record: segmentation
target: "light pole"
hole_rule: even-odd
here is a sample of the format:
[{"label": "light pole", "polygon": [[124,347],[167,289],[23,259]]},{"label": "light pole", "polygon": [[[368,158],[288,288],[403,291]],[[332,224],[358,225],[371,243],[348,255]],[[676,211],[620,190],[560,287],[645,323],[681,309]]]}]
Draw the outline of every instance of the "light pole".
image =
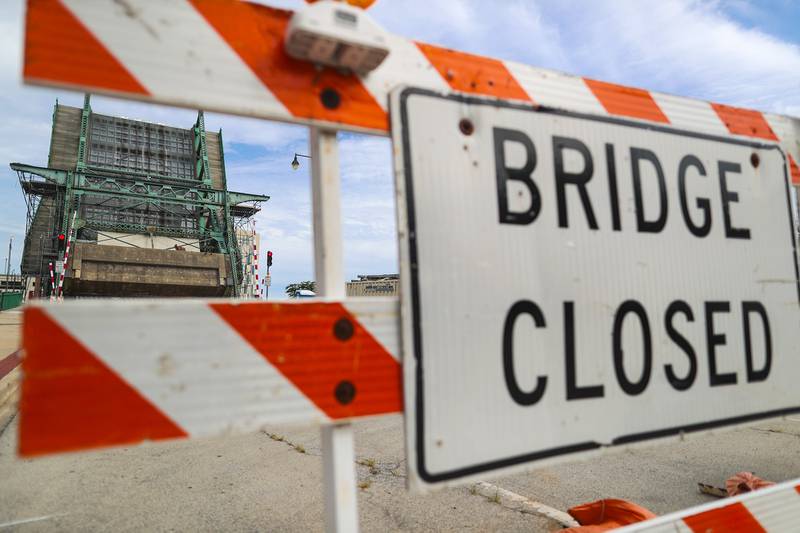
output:
[{"label": "light pole", "polygon": [[297,153],[295,153],[291,165],[294,170],[296,170],[299,168],[300,164],[298,157],[302,157],[306,158],[311,159],[311,156],[306,155]]}]

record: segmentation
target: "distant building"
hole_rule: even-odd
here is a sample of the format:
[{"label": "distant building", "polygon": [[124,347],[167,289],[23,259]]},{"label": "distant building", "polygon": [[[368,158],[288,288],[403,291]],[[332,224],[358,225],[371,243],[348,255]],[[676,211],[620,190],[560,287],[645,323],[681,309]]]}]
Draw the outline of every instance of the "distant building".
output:
[{"label": "distant building", "polygon": [[55,104],[47,168],[14,163],[27,204],[27,220],[21,272],[32,281],[37,297],[58,292],[59,271],[64,263],[67,244],[71,243],[62,292],[67,296],[238,296],[242,291],[245,270],[235,228],[243,227],[268,196],[228,191],[221,133],[206,132],[202,111],[193,125],[186,129],[94,113],[87,94],[83,109]]},{"label": "distant building", "polygon": [[241,253],[242,271],[242,275],[239,294],[241,298],[248,299],[261,297],[260,276],[257,276],[257,266],[261,263],[257,261],[256,255],[263,256],[260,244],[260,237],[257,232],[248,228],[240,228],[236,230],[236,236],[239,249]]},{"label": "distant building", "polygon": [[346,283],[346,296],[397,296],[399,293],[399,274],[384,274],[382,275],[359,275],[358,279],[352,280]]}]

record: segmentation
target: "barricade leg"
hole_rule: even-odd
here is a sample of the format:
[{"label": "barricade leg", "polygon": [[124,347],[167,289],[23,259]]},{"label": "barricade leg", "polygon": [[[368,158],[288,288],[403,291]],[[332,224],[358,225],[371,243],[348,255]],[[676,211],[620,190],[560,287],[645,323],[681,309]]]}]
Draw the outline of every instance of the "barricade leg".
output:
[{"label": "barricade leg", "polygon": [[[315,293],[322,298],[344,298],[345,293],[341,220],[340,183],[337,139],[335,131],[323,130],[315,127],[311,129],[310,143],[311,148],[314,246],[315,254]],[[358,525],[353,436],[351,423],[322,426],[321,437],[323,454],[325,519],[326,532],[358,532]]]}]

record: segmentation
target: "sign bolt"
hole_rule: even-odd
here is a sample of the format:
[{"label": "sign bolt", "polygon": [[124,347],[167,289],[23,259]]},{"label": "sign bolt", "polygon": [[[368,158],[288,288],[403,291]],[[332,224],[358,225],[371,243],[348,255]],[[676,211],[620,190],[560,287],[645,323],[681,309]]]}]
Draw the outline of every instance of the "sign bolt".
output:
[{"label": "sign bolt", "polygon": [[335,337],[341,341],[345,341],[349,339],[353,336],[354,332],[354,328],[352,323],[349,319],[345,318],[340,318],[334,325],[333,332]]},{"label": "sign bolt", "polygon": [[336,109],[340,106],[341,102],[341,97],[338,91],[332,88],[326,88],[320,93],[320,98],[322,105],[326,108],[331,110]]},{"label": "sign bolt", "polygon": [[355,396],[356,392],[355,385],[354,387],[353,383],[347,380],[343,380],[338,383],[335,389],[334,394],[338,402],[343,405],[346,405],[352,402]]}]

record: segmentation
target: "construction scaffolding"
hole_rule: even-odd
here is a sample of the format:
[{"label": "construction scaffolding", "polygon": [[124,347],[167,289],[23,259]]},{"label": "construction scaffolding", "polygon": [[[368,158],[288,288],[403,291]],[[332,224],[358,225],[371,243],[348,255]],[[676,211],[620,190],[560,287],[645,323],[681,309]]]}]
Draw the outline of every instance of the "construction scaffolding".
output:
[{"label": "construction scaffolding", "polygon": [[259,278],[258,263],[260,247],[260,237],[256,231],[254,222],[248,227],[237,228],[236,233],[238,246],[242,256],[242,274],[240,286],[240,293],[242,298],[249,299],[257,299],[261,297],[261,288],[259,284]]},{"label": "construction scaffolding", "polygon": [[[38,296],[121,296],[239,296],[243,269],[242,254],[237,243],[236,229],[249,226],[248,222],[268,196],[228,191],[221,133],[206,132],[202,110],[192,128],[185,129],[92,113],[88,94],[82,109],[55,104],[48,167],[11,163],[11,167],[17,172],[27,206],[26,233],[21,272],[37,280]],[[52,268],[56,279],[63,275],[63,289],[48,280]]]}]

